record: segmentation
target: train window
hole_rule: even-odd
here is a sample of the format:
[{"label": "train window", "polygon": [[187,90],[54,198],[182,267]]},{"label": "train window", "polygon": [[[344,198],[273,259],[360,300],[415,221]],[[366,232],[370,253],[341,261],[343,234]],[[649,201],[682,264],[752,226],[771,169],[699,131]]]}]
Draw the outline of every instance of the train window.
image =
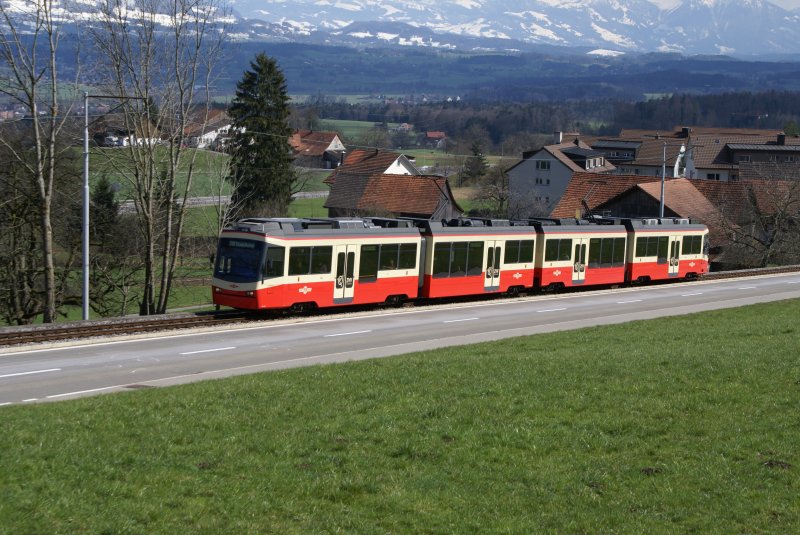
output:
[{"label": "train window", "polygon": [[647,237],[640,237],[636,239],[635,257],[642,257],[646,256],[647,248]]},{"label": "train window", "polygon": [[453,242],[451,250],[450,277],[462,277],[466,275],[467,256],[469,243],[467,242]]},{"label": "train window", "polygon": [[570,261],[572,257],[571,258],[572,240],[570,239],[561,239],[559,244],[559,248],[558,261]]},{"label": "train window", "polygon": [[[625,242],[625,238],[591,238],[589,245],[589,258],[588,263],[589,267],[619,267],[624,264]],[[646,244],[637,245],[637,247],[642,247],[646,249]]]},{"label": "train window", "polygon": [[550,239],[546,241],[545,254],[545,261],[570,261],[571,259],[572,239]]},{"label": "train window", "polygon": [[469,276],[481,275],[482,271],[482,263],[484,246],[484,242],[469,242],[466,274]]},{"label": "train window", "polygon": [[332,246],[326,246],[310,247],[294,247],[290,248],[289,259],[289,275],[323,274],[327,274],[331,272],[332,251]]},{"label": "train window", "polygon": [[226,238],[222,238],[219,244],[214,272],[215,276],[224,280],[235,282],[255,281],[260,275],[262,259],[266,243],[249,240]]},{"label": "train window", "polygon": [[626,238],[614,238],[613,240],[614,244],[612,266],[619,267],[624,265],[625,261],[625,254]]},{"label": "train window", "polygon": [[412,269],[416,267],[417,251],[417,244],[413,243],[406,244],[400,244],[399,261],[398,265],[400,269]]},{"label": "train window", "polygon": [[683,236],[683,248],[684,254],[701,254],[702,248],[702,243],[703,237],[699,235],[694,236]]},{"label": "train window", "polygon": [[533,262],[534,240],[510,240],[506,242],[506,247],[504,259],[504,263],[518,263]]},{"label": "train window", "polygon": [[506,246],[504,259],[504,263],[510,264],[511,263],[518,263],[519,255],[519,246],[520,242],[517,240],[510,240],[506,242]]},{"label": "train window", "polygon": [[599,266],[601,262],[601,254],[602,242],[600,238],[591,238],[589,241],[588,262],[588,266],[593,268]]},{"label": "train window", "polygon": [[331,272],[332,246],[321,246],[319,247],[312,247],[311,256],[311,274],[328,274]]},{"label": "train window", "polygon": [[384,244],[380,246],[380,270],[392,270],[397,269],[399,249],[399,244]]},{"label": "train window", "polygon": [[647,252],[646,256],[650,257],[654,257],[658,256],[659,248],[659,238],[655,237],[649,237],[647,243]]},{"label": "train window", "polygon": [[284,272],[285,252],[285,248],[278,246],[268,246],[265,263],[263,267],[263,275],[266,277],[276,277],[283,276]]},{"label": "train window", "polygon": [[290,247],[289,262],[289,275],[303,275],[308,274],[310,265],[311,247]]},{"label": "train window", "polygon": [[665,236],[658,238],[657,262],[660,264],[667,262],[667,258],[669,245],[669,238]]},{"label": "train window", "polygon": [[520,250],[519,263],[528,263],[533,262],[534,254],[534,240],[520,240]]},{"label": "train window", "polygon": [[360,253],[359,278],[360,282],[371,282],[377,279],[379,252],[379,245],[362,245]]},{"label": "train window", "polygon": [[434,278],[438,278],[449,277],[449,273],[451,250],[452,243],[448,242],[436,244],[434,249],[433,262],[433,272],[432,274]]}]

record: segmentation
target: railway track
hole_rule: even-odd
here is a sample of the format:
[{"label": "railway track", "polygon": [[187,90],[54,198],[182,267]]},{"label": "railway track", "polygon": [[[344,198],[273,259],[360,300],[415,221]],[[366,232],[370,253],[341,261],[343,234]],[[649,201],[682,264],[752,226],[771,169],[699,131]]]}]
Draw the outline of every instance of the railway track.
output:
[{"label": "railway track", "polygon": [[[114,335],[128,335],[241,323],[268,319],[268,316],[248,312],[229,311],[223,312],[152,316],[145,319],[138,318],[110,319],[47,325],[8,327],[0,328],[0,347],[18,346],[46,342],[54,342]],[[702,278],[705,280],[712,280],[795,272],[800,271],[800,265],[709,273]]]}]

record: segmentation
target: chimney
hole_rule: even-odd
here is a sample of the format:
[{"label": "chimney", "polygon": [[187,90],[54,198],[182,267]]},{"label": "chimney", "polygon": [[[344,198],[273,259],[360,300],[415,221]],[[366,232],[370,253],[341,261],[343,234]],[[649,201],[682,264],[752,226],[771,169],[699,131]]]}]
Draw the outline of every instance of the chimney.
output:
[{"label": "chimney", "polygon": [[563,142],[563,132],[561,131],[555,131],[554,134],[554,144],[559,144]]},{"label": "chimney", "polygon": [[691,128],[687,127],[682,127],[681,132],[681,137],[684,138],[688,138],[691,132]]},{"label": "chimney", "polygon": [[781,146],[785,145],[786,138],[786,134],[782,132],[777,135],[777,145]]}]

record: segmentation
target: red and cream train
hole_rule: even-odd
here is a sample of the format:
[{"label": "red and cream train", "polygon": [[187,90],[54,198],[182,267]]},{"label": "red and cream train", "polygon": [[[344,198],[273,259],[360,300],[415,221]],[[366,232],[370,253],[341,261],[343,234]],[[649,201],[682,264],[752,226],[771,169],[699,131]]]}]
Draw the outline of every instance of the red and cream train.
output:
[{"label": "red and cream train", "polygon": [[246,218],[222,232],[218,246],[212,282],[213,303],[245,310],[289,309],[299,310],[433,298],[439,298],[594,285],[606,285],[698,277],[708,272],[708,227],[683,219],[547,220],[514,221],[481,219],[461,219],[441,222],[425,220],[371,218],[337,219]]}]

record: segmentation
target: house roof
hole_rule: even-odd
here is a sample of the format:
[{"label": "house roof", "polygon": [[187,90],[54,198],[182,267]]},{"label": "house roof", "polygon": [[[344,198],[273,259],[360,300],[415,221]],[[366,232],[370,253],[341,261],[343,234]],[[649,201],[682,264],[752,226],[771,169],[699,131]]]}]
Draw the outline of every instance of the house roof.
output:
[{"label": "house roof", "polygon": [[654,182],[660,182],[660,178],[634,175],[615,175],[600,173],[580,172],[573,175],[563,195],[551,213],[551,217],[560,218],[575,217],[576,211],[580,213],[584,212],[582,201],[586,202],[591,209],[607,201],[636,186],[641,183]]},{"label": "house roof", "polygon": [[[702,220],[707,220],[718,215],[718,209],[697,189],[689,179],[681,178],[666,180],[664,184],[664,206],[680,217],[687,218],[694,218]],[[660,182],[639,183],[636,187],[643,191],[654,199],[660,201],[661,197],[661,186]]]},{"label": "house roof", "polygon": [[367,211],[371,210],[391,212],[397,214],[417,214],[426,216],[434,213],[445,198],[450,199],[457,209],[461,211],[453,198],[446,178],[436,175],[400,175],[376,173],[369,175],[348,175],[346,180],[339,180],[333,185],[324,207]]},{"label": "house roof", "polygon": [[295,154],[300,154],[304,156],[322,156],[333,142],[338,138],[338,132],[303,130],[298,130],[290,137],[289,142]]},{"label": "house roof", "polygon": [[[584,172],[586,170],[569,157],[569,153],[581,158],[603,156],[602,152],[593,150],[591,146],[576,138],[574,141],[566,142],[558,144],[545,146],[538,151],[530,153],[525,153],[525,157],[507,169],[506,172],[510,171],[521,164],[528,160],[537,160],[543,151],[556,159],[574,173]],[[616,167],[610,162],[604,159],[603,164],[596,169],[606,172],[613,171]]]},{"label": "house roof", "polygon": [[365,149],[358,149],[345,154],[344,162],[327,177],[323,182],[329,185],[334,184],[339,176],[348,175],[371,175],[377,173],[383,173],[388,170],[391,166],[401,158],[416,172],[416,168],[401,154],[396,152],[377,149],[363,150]]},{"label": "house roof", "polygon": [[201,136],[209,132],[222,128],[231,124],[232,120],[225,109],[217,108],[211,108],[206,110],[205,108],[198,108],[191,111],[188,117],[187,125],[184,131],[186,136],[191,137]]},{"label": "house roof", "polygon": [[688,149],[691,150],[695,168],[706,169],[729,169],[737,165],[728,158],[727,152],[730,145],[756,145],[763,146],[773,142],[773,147],[777,136],[737,135],[702,134],[693,136]]},{"label": "house roof", "polygon": [[431,139],[443,139],[447,136],[445,136],[445,132],[439,131],[429,131],[427,132],[426,133],[426,138]]}]

